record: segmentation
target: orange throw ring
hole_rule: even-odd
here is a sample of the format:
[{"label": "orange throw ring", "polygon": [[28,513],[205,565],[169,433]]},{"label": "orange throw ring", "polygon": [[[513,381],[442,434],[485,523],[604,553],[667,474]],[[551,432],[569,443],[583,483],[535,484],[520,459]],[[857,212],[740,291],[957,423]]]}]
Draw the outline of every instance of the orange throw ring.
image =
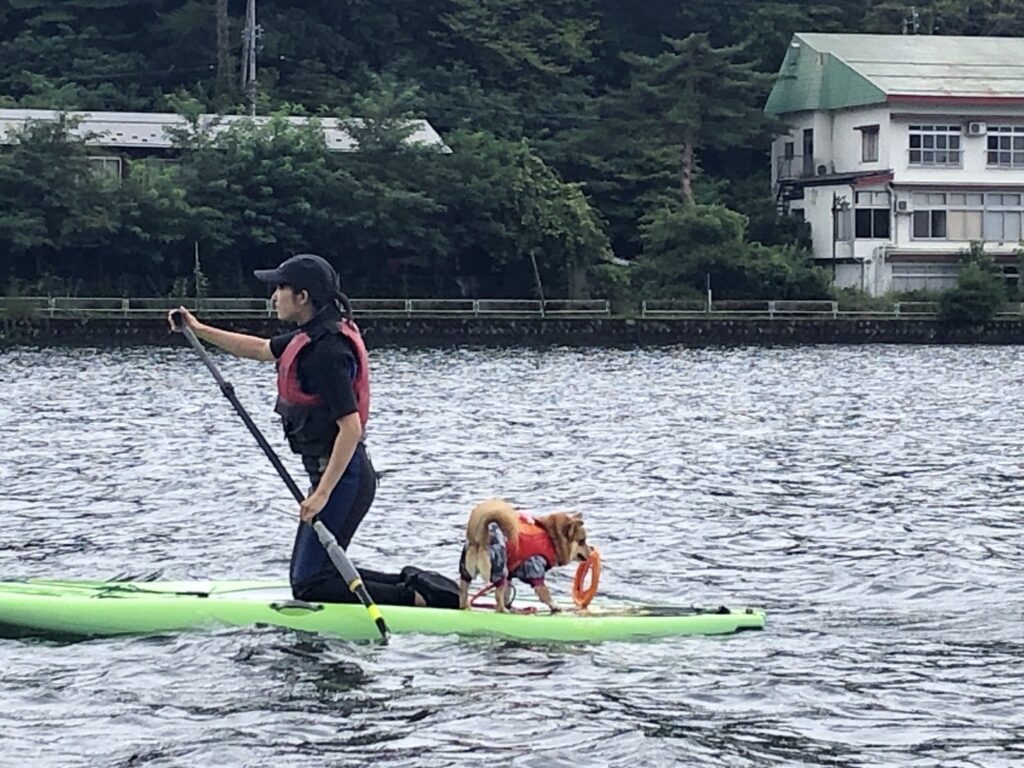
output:
[{"label": "orange throw ring", "polygon": [[[590,556],[578,566],[574,579],[572,589],[572,598],[577,607],[585,610],[597,593],[601,570],[601,558],[597,549],[592,549]],[[584,590],[583,584],[588,572],[591,574],[590,585]]]}]

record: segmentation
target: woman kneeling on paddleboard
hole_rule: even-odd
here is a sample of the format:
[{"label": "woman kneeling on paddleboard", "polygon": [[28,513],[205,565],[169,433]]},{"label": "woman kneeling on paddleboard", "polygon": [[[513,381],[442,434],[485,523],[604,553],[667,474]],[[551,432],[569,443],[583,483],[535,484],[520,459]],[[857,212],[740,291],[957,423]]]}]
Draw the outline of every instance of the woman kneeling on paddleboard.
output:
[{"label": "woman kneeling on paddleboard", "polygon": [[[355,599],[336,571],[312,528],[303,524],[318,516],[345,550],[375,497],[377,476],[363,443],[370,405],[369,364],[366,349],[335,270],[322,256],[301,254],[288,259],[275,269],[254,271],[258,279],[275,287],[273,298],[279,320],[298,324],[298,329],[269,339],[226,331],[201,323],[184,306],[176,310],[195,335],[238,357],[277,362],[278,399],[275,410],[279,414],[291,449],[300,455],[311,482],[311,492],[300,506],[300,523],[291,557],[290,580],[296,599],[326,602],[351,602]],[[368,573],[363,579],[375,600],[387,604],[425,604],[424,596],[395,576]],[[176,319],[169,317],[173,329]]]}]

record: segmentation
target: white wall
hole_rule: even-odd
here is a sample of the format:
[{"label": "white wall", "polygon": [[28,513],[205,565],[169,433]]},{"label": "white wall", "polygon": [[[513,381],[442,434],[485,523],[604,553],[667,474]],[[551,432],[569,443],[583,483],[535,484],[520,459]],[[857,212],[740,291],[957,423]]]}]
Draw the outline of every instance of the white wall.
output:
[{"label": "white wall", "polygon": [[809,112],[804,112],[790,116],[787,122],[790,131],[773,139],[771,150],[771,171],[773,188],[778,181],[778,174],[780,167],[780,161],[785,157],[785,143],[794,143],[794,154],[796,158],[793,162],[795,174],[789,176],[799,175],[802,164],[802,133],[804,129],[813,126],[814,114]]},{"label": "white wall", "polygon": [[[973,137],[967,136],[965,130],[961,132],[962,168],[943,168],[911,166],[909,162],[909,125],[924,122],[920,116],[916,118],[894,117],[891,127],[892,140],[890,144],[889,163],[894,172],[894,182],[909,184],[935,184],[939,186],[962,184],[1008,185],[1024,185],[1024,168],[1019,169],[987,168],[987,136]],[[983,121],[992,124],[1011,124],[1009,119],[988,118]],[[966,124],[967,120],[961,116],[957,118],[943,118],[951,124]],[[1024,124],[1024,110],[1016,120],[1016,124]],[[940,118],[926,117],[937,123]]]},{"label": "white wall", "polygon": [[[848,184],[807,187],[804,191],[804,199],[800,201],[793,201],[792,208],[803,208],[805,221],[810,224],[813,254],[823,264],[829,264],[832,258],[833,238],[832,207],[834,194],[845,196],[847,200],[852,202],[851,188]],[[837,241],[835,254],[837,259],[848,258],[853,254],[850,241]]]},{"label": "white wall", "polygon": [[[890,168],[888,150],[890,139],[888,135],[889,111],[887,105],[854,109],[842,110],[835,113],[831,126],[833,154],[832,162],[837,173],[859,172],[876,170],[883,171]],[[862,162],[862,132],[855,128],[867,125],[879,125],[879,149],[877,161],[868,163]]]},{"label": "white wall", "polygon": [[[808,112],[789,115],[790,133],[773,141],[773,179],[786,142],[792,140],[797,158],[802,154],[802,130],[812,127],[815,133],[814,166],[825,165],[830,174],[893,170],[893,183],[873,185],[870,189],[891,191],[891,203],[930,188],[943,192],[957,187],[1024,188],[1024,169],[987,168],[987,138],[966,136],[966,123],[981,120],[991,125],[1024,124],[1024,107],[1000,107],[998,114],[985,107],[958,107],[953,115],[948,107],[902,106],[882,105],[829,112]],[[875,295],[889,291],[892,284],[892,269],[885,257],[890,250],[952,255],[970,246],[968,241],[912,240],[912,213],[893,213],[890,241],[861,239],[836,242],[835,252],[837,259],[855,257],[857,264],[836,264],[836,285],[860,287]],[[909,125],[953,123],[963,126],[961,146],[963,153],[961,168],[910,167],[909,162]],[[812,248],[818,264],[830,269],[833,251],[832,194],[839,194],[855,205],[855,191],[848,183],[805,187],[803,200],[791,201],[791,209],[802,209],[811,229]],[[879,161],[862,163],[862,134],[856,126],[879,125]],[[1017,243],[987,243],[986,250],[995,253],[1013,253]]]},{"label": "white wall", "polygon": [[[788,118],[789,133],[774,139],[772,146],[773,175],[778,168],[778,160],[784,157],[784,145],[788,142],[794,143],[794,154],[799,158],[803,151],[803,130],[809,128],[814,130],[814,163],[815,175],[820,164],[826,166],[828,173],[843,173],[867,170],[884,170],[888,168],[885,132],[889,121],[889,112],[886,106],[844,110],[833,113],[825,111],[796,113]],[[880,125],[879,148],[878,162],[862,163],[861,133],[855,126]]]}]

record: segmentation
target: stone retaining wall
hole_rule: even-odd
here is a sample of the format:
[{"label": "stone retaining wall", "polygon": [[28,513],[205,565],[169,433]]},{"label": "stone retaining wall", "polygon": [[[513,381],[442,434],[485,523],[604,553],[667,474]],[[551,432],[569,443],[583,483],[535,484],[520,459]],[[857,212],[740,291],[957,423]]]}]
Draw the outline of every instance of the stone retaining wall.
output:
[{"label": "stone retaining wall", "polygon": [[[777,319],[751,318],[684,318],[668,320],[646,320],[622,318],[571,319],[427,318],[366,318],[359,321],[369,345],[393,344],[446,345],[462,343],[591,345],[648,344],[724,345],[897,343],[918,344],[1024,344],[1024,321],[1000,320],[972,329],[950,329],[935,320],[796,318]],[[129,318],[89,319],[60,318],[0,319],[0,344],[180,345],[181,341],[168,332],[165,320]],[[283,327],[273,320],[233,320],[213,321],[222,327],[265,336],[281,331]]]}]

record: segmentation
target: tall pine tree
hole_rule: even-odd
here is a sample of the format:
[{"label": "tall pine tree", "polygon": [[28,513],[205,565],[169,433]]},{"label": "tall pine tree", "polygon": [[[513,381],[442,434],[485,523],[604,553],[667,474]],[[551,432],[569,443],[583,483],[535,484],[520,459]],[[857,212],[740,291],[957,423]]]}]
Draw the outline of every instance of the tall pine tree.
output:
[{"label": "tall pine tree", "polygon": [[627,59],[635,69],[630,99],[636,110],[636,129],[652,143],[677,147],[678,153],[678,176],[684,203],[695,203],[693,180],[700,148],[720,150],[742,145],[764,131],[763,100],[770,77],[756,71],[753,63],[743,59],[744,52],[741,47],[713,48],[706,33],[697,33],[682,40],[666,38],[670,50],[652,58],[628,54]]}]

